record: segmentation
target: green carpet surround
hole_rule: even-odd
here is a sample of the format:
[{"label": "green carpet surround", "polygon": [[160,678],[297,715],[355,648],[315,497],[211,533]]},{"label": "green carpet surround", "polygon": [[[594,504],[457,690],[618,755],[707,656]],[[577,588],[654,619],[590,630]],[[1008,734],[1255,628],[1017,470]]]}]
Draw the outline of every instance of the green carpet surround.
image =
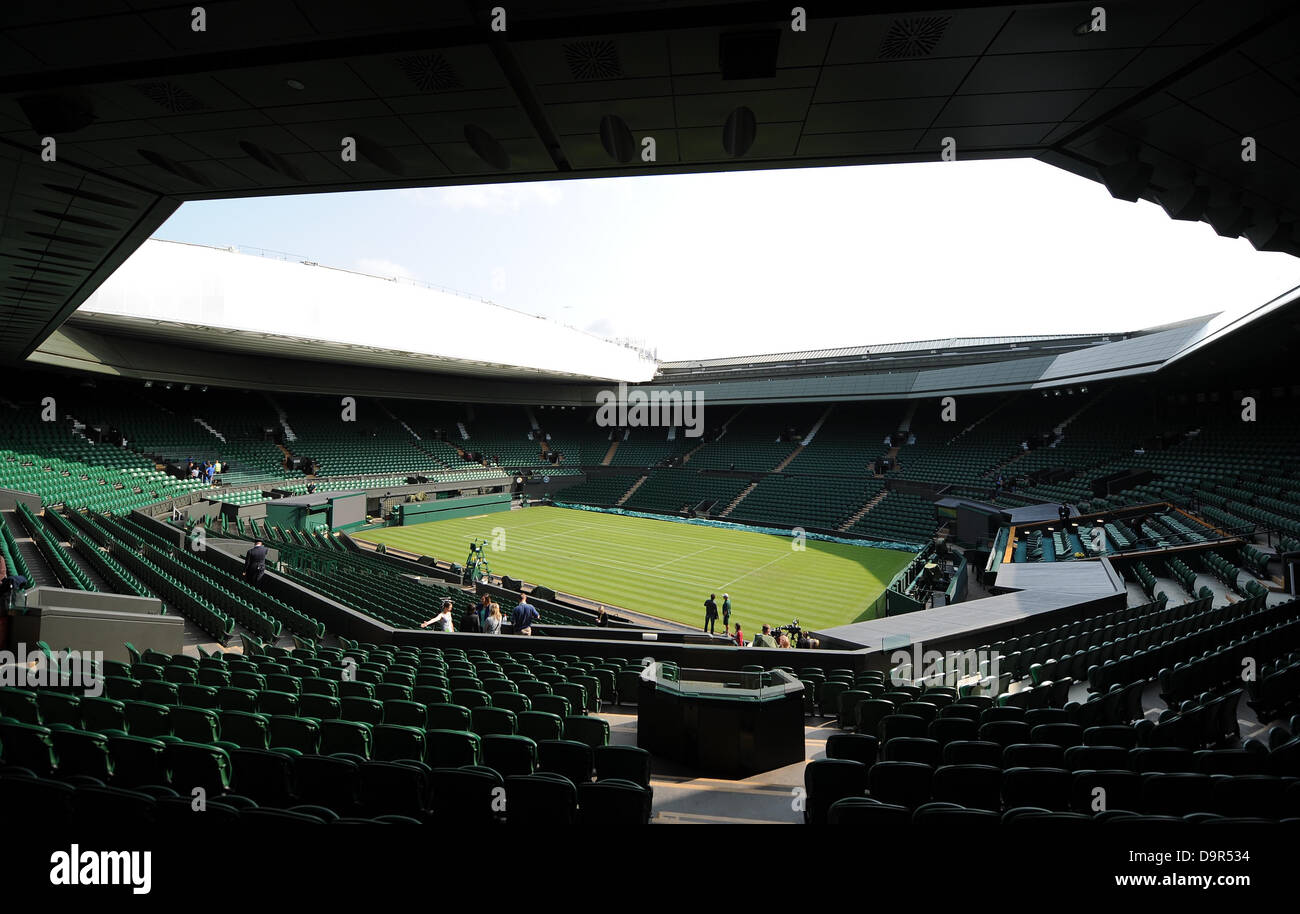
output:
[{"label": "green carpet surround", "polygon": [[509,513],[364,532],[356,538],[450,561],[463,562],[470,538],[503,539],[505,548],[486,552],[494,572],[663,618],[703,626],[703,602],[709,593],[729,593],[734,607],[732,622],[739,621],[748,637],[763,623],[784,624],[796,617],[807,627],[824,628],[863,619],[887,584],[912,559],[911,553],[808,540],[803,550],[794,549],[790,539],[773,535],[690,525],[677,522],[554,508],[533,508]]}]

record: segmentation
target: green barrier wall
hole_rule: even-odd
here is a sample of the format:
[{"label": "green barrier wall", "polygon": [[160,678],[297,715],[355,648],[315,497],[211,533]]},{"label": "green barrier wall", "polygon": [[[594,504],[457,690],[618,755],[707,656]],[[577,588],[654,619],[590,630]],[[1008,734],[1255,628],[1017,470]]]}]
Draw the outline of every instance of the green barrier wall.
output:
[{"label": "green barrier wall", "polygon": [[405,526],[420,523],[505,511],[510,510],[511,498],[510,493],[497,493],[488,495],[470,496],[462,498],[440,498],[432,501],[403,503],[393,506],[393,526]]}]

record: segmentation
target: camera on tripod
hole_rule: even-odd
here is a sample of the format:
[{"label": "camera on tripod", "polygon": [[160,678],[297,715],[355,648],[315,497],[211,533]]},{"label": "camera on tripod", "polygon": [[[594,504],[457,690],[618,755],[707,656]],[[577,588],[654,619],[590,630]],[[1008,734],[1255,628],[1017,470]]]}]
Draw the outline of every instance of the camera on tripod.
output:
[{"label": "camera on tripod", "polygon": [[802,632],[799,621],[796,617],[792,622],[784,626],[775,627],[772,631],[772,636],[779,639],[781,633],[786,633],[789,637],[791,643],[796,643]]}]

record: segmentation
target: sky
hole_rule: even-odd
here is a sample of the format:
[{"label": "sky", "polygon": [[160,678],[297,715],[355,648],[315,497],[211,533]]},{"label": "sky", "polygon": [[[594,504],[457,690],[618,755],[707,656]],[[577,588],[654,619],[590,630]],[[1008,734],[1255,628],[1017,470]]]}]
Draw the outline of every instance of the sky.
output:
[{"label": "sky", "polygon": [[634,340],[668,361],[965,336],[1121,332],[1216,312],[1254,308],[1300,283],[1300,258],[1256,251],[1245,239],[1221,239],[1207,224],[1171,221],[1157,205],[1114,200],[1102,185],[1029,158],[598,179],[186,202],[155,237],[187,242],[266,249],[331,266],[430,282],[610,338]]}]

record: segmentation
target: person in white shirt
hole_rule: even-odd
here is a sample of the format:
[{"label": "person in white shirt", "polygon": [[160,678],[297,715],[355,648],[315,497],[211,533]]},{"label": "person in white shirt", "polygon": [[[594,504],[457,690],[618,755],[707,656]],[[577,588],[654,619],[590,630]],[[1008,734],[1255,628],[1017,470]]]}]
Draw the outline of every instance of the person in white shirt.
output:
[{"label": "person in white shirt", "polygon": [[450,632],[454,631],[452,616],[453,603],[449,598],[442,603],[440,613],[431,619],[421,624],[420,629],[428,628],[432,627],[435,631]]}]

